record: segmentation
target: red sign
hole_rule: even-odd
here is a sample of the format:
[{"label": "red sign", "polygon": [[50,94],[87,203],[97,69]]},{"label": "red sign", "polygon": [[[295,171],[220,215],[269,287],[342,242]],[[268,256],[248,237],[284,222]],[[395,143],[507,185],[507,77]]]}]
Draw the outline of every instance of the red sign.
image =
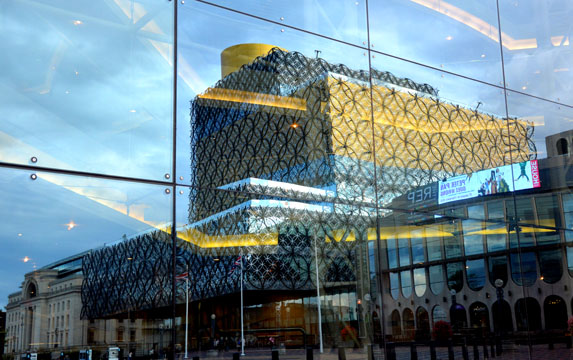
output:
[{"label": "red sign", "polygon": [[531,168],[532,182],[533,188],[537,188],[541,186],[539,175],[538,161],[536,160],[530,160]]}]

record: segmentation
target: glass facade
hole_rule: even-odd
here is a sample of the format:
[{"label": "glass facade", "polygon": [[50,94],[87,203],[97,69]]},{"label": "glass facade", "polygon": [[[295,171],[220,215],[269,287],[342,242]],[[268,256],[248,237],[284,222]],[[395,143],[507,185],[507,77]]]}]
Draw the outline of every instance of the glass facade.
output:
[{"label": "glass facade", "polygon": [[4,251],[0,255],[0,351],[7,360],[23,357],[59,360],[228,358],[325,358],[408,359],[415,353],[427,359],[432,351],[445,358],[451,348],[454,358],[496,356],[509,359],[570,356],[573,327],[573,198],[572,193],[573,109],[570,38],[571,5],[565,1],[496,1],[466,2],[433,0],[347,1],[111,0],[107,1],[15,0],[0,4],[0,115],[0,234]]}]

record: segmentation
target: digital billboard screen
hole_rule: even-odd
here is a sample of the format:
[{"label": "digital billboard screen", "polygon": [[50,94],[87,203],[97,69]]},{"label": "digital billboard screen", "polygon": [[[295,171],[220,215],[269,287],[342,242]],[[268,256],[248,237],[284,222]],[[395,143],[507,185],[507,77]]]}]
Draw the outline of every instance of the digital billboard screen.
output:
[{"label": "digital billboard screen", "polygon": [[[442,204],[476,197],[540,187],[539,171],[537,159],[525,162],[501,166],[496,168],[478,171],[467,175],[461,175],[446,179],[438,183],[438,203]],[[512,181],[512,170],[515,177],[515,182]]]}]

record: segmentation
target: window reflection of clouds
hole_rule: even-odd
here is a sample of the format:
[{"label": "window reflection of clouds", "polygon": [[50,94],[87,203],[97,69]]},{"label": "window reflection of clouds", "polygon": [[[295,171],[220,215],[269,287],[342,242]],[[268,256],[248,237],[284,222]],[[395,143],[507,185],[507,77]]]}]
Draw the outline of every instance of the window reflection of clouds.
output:
[{"label": "window reflection of clouds", "polygon": [[431,266],[429,269],[430,287],[431,291],[436,295],[438,295],[443,292],[444,284],[444,278],[443,269],[442,265],[434,265],[436,266]]},{"label": "window reflection of clouds", "polygon": [[[4,89],[0,105],[9,121],[0,125],[0,131],[13,147],[8,151],[0,151],[2,161],[27,164],[30,155],[38,156],[38,165],[127,176],[159,179],[171,169],[170,159],[171,110],[163,105],[171,98],[170,66],[162,52],[151,43],[171,45],[173,36],[160,34],[169,34],[172,20],[170,6],[135,3],[141,14],[149,12],[150,16],[134,16],[143,28],[137,32],[131,31],[122,19],[127,18],[117,3],[100,3],[96,8],[77,6],[71,16],[82,21],[76,24],[63,15],[60,4],[34,4],[10,3],[2,37],[3,45],[14,50],[0,60],[0,66],[14,70],[4,74],[2,82],[9,81],[12,85]],[[25,56],[30,47],[35,47],[35,56]],[[150,38],[151,29],[155,34],[155,40]],[[34,26],[21,26],[32,22]]]},{"label": "window reflection of clouds", "polygon": [[426,291],[426,277],[425,268],[416,268],[418,269],[414,269],[414,280],[415,292],[418,297],[422,297]]}]

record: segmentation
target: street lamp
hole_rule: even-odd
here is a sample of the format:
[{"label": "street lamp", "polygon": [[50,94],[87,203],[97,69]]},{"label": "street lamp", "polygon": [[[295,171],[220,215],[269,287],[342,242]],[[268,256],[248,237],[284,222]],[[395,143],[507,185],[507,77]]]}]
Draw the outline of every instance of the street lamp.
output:
[{"label": "street lamp", "polygon": [[494,283],[496,290],[497,299],[498,307],[498,313],[500,317],[498,320],[497,334],[496,341],[496,348],[497,348],[496,352],[498,356],[502,353],[503,349],[502,348],[502,342],[503,330],[502,326],[504,326],[504,318],[502,305],[503,303],[503,291],[504,281],[501,279],[496,279]]},{"label": "street lamp", "polygon": [[214,349],[215,331],[215,324],[216,316],[213,312],[213,314],[211,314],[211,344]]},{"label": "street lamp", "polygon": [[163,358],[163,339],[164,325],[162,322],[160,325],[159,323],[160,337],[160,341],[159,352],[160,358]]}]

